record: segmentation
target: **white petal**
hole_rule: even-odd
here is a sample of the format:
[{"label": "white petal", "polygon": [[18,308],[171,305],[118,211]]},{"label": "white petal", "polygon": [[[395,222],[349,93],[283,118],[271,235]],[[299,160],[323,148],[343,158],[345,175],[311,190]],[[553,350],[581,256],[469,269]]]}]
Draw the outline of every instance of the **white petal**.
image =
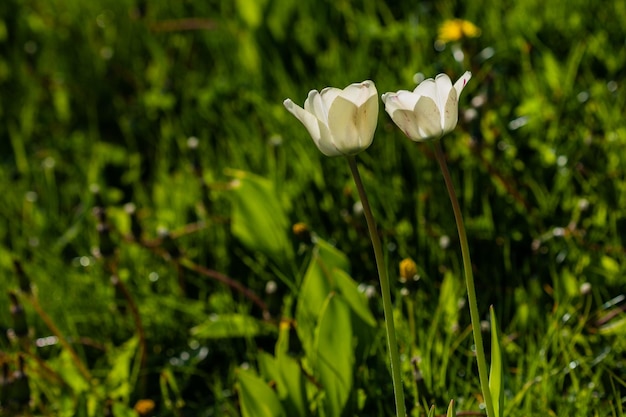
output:
[{"label": "white petal", "polygon": [[442,120],[443,118],[443,134],[447,133],[451,131],[455,128],[458,121],[458,98],[456,89],[451,89],[449,93],[448,98],[443,109]]},{"label": "white petal", "polygon": [[352,154],[360,150],[360,142],[359,133],[357,129],[357,105],[339,95],[334,101],[329,112],[329,129],[331,133],[334,146],[343,154]]},{"label": "white petal", "polygon": [[332,87],[327,87],[322,89],[320,93],[321,99],[324,104],[327,114],[325,121],[326,123],[328,120],[328,113],[331,106],[335,99],[340,95],[342,90]]},{"label": "white petal", "polygon": [[454,85],[454,87],[457,93],[457,100],[460,95],[462,91],[467,84],[468,82],[471,78],[471,72],[467,71],[457,80],[457,81]]},{"label": "white petal", "polygon": [[286,109],[296,117],[305,127],[315,142],[319,141],[320,135],[321,135],[317,118],[313,114],[296,104],[290,99],[286,99],[283,103]]},{"label": "white petal", "polygon": [[420,131],[419,126],[418,119],[416,113],[412,110],[398,109],[389,114],[394,122],[405,134],[410,139],[414,141],[420,141],[425,139]]},{"label": "white petal", "polygon": [[441,112],[441,127],[444,123],[443,118],[443,111],[449,96],[450,92],[452,89],[452,82],[447,74],[440,74],[435,77],[436,91],[435,102],[438,108]]},{"label": "white petal", "polygon": [[283,103],[286,109],[296,117],[305,127],[316,145],[321,152],[328,156],[336,156],[341,154],[332,143],[332,138],[327,126],[322,122],[316,118],[313,114],[297,105],[291,99],[286,99]]},{"label": "white petal", "polygon": [[357,119],[357,129],[359,133],[360,141],[360,145],[362,149],[366,149],[372,143],[378,120],[379,104],[377,94],[373,94],[364,104],[358,108]]},{"label": "white petal", "polygon": [[377,96],[377,91],[375,86],[373,82],[369,80],[363,81],[365,82],[351,84],[342,91],[341,90],[340,96],[354,103],[357,107],[362,105],[366,102],[373,96]]},{"label": "white petal", "polygon": [[436,84],[434,79],[430,78],[421,82],[413,91],[413,93],[419,96],[425,96],[430,97],[434,99],[437,93],[437,89]]},{"label": "white petal", "polygon": [[324,123],[327,123],[328,117],[328,108],[325,104],[320,93],[316,90],[311,90],[304,104],[304,110],[305,110],[313,114],[316,118],[320,120]]},{"label": "white petal", "polygon": [[398,109],[407,110],[413,110],[419,98],[419,95],[409,91],[401,90],[396,93],[386,93],[382,95],[382,99],[385,104],[385,110],[391,115],[394,111]]},{"label": "white petal", "polygon": [[318,148],[324,155],[329,156],[337,156],[345,154],[341,150],[337,148],[333,137],[327,125],[318,120],[320,135],[319,140],[316,140],[315,142]]},{"label": "white petal", "polygon": [[414,111],[416,115],[420,133],[420,135],[423,139],[440,137],[443,133],[441,122],[441,111],[432,98],[424,96],[419,99],[416,105]]}]

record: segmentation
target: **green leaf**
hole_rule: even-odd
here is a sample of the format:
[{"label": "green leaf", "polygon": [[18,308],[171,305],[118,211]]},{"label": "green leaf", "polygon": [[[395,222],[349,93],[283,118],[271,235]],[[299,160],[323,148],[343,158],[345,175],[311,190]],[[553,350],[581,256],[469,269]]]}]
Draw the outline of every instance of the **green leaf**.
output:
[{"label": "green leaf", "polygon": [[133,337],[123,345],[109,352],[110,370],[106,378],[107,390],[113,398],[123,398],[124,402],[128,402],[132,388],[134,384],[133,378],[131,378],[131,369],[132,361],[136,353],[138,342],[137,338]]},{"label": "green leaf", "polygon": [[369,307],[367,298],[363,293],[359,291],[356,282],[345,272],[336,268],[333,272],[334,281],[338,290],[353,312],[363,320],[367,324],[372,327],[376,326],[376,321]]},{"label": "green leaf", "polygon": [[618,319],[613,320],[599,328],[599,333],[603,335],[618,335],[622,336],[626,335],[626,316]]},{"label": "green leaf", "polygon": [[258,356],[258,362],[261,375],[267,380],[272,380],[276,382],[276,390],[279,398],[288,416],[306,416],[310,413],[308,411],[305,380],[300,364],[285,351],[281,351],[277,346],[276,357],[266,352],[260,352]]},{"label": "green leaf", "polygon": [[313,342],[312,338],[321,309],[334,285],[334,270],[339,269],[347,272],[349,268],[349,262],[346,255],[323,240],[319,239],[313,251],[313,255],[305,274],[301,285],[297,302],[295,317],[297,324],[296,329],[305,351],[311,351]]},{"label": "green leaf", "polygon": [[344,299],[339,295],[333,293],[329,296],[321,310],[319,323],[315,337],[316,353],[313,363],[315,373],[324,389],[324,407],[327,416],[340,416],[348,398],[352,387],[353,379],[354,353],[350,311]]},{"label": "green leaf", "polygon": [[228,170],[229,174],[236,178],[232,183],[233,209],[231,226],[233,234],[248,248],[265,254],[279,263],[293,258],[293,252],[288,234],[289,226],[289,221],[270,181],[266,179],[247,172]]},{"label": "green leaf", "polygon": [[456,416],[456,414],[454,410],[454,400],[451,400],[448,407],[446,416],[448,417],[452,417]]},{"label": "green leaf", "polygon": [[493,306],[490,307],[491,323],[491,364],[489,380],[489,388],[492,396],[494,411],[497,417],[502,417],[503,413],[504,403],[503,374],[502,355],[501,338],[496,316]]},{"label": "green leaf", "polygon": [[252,337],[271,333],[274,329],[267,324],[251,316],[240,314],[213,314],[204,322],[191,329],[191,334],[197,337],[207,339],[216,339],[238,337]]},{"label": "green leaf", "polygon": [[57,358],[47,361],[50,368],[56,371],[71,388],[75,394],[86,392],[90,389],[90,385],[88,381],[87,382],[79,370],[71,355],[67,350],[63,349]]},{"label": "green leaf", "polygon": [[258,27],[261,23],[263,19],[263,14],[264,10],[267,0],[236,0],[236,7],[242,19],[250,28],[254,28]]},{"label": "green leaf", "polygon": [[174,411],[183,407],[185,403],[182,397],[182,393],[170,368],[166,368],[161,371],[159,378],[159,384],[164,406],[167,410]]},{"label": "green leaf", "polygon": [[286,414],[275,392],[259,377],[249,370],[238,369],[238,388],[241,404],[242,417],[286,417]]},{"label": "green leaf", "polygon": [[458,301],[461,296],[463,289],[463,285],[462,280],[458,279],[452,272],[448,271],[444,275],[443,281],[441,285],[439,301],[439,307],[441,308],[443,317],[442,323],[449,324],[445,331],[449,333],[453,332],[453,325],[458,323],[460,311],[458,305]]},{"label": "green leaf", "polygon": [[344,271],[348,273],[350,272],[350,264],[346,255],[341,251],[324,240],[316,238],[314,252],[316,254],[316,258],[320,260],[321,264],[320,265],[328,270],[336,268]]}]

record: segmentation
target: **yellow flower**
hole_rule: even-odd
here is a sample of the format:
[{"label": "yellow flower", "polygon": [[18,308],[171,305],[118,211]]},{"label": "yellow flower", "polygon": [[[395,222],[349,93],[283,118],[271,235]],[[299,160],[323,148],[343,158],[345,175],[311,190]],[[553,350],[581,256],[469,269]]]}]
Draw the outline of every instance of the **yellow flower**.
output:
[{"label": "yellow flower", "polygon": [[401,261],[399,265],[400,281],[405,282],[413,279],[418,273],[416,264],[411,258],[406,258]]},{"label": "yellow flower", "polygon": [[141,416],[146,416],[152,412],[155,408],[155,403],[153,400],[149,399],[141,399],[139,400],[138,400],[134,407],[134,410]]},{"label": "yellow flower", "polygon": [[457,41],[465,37],[470,38],[478,37],[481,33],[481,29],[469,21],[461,19],[450,19],[445,21],[440,25],[438,39],[441,42],[445,43]]}]

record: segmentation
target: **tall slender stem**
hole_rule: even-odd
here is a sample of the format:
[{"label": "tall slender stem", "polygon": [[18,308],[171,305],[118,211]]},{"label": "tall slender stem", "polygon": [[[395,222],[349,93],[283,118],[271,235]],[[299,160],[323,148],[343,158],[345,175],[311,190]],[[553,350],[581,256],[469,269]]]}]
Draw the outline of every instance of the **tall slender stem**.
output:
[{"label": "tall slender stem", "polygon": [[351,156],[347,156],[350,167],[363,207],[375,256],[376,263],[379,277],[382,296],[385,323],[390,360],[396,410],[397,417],[406,417],[406,409],[401,374],[400,361],[396,337],[393,314],[393,309],[391,300],[389,280],[384,262],[383,252],[381,242],[377,230],[375,221],[361,179],[356,162],[355,157]]},{"label": "tall slender stem", "polygon": [[483,396],[487,409],[487,413],[488,417],[495,417],[495,414],[490,390],[489,389],[488,374],[480,326],[480,319],[478,311],[477,302],[468,242],[462,214],[443,151],[440,140],[434,141],[435,155],[440,166],[452,206],[456,222],[460,243],[463,261],[472,328],[474,339],[481,388]]}]

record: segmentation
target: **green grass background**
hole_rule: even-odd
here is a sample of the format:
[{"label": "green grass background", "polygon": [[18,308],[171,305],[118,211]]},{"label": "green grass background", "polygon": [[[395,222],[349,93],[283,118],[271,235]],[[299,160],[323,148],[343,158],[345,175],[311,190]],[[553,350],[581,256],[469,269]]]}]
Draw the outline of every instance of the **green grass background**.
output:
[{"label": "green grass background", "polygon": [[[158,231],[172,230],[175,249],[196,263],[228,275],[261,296],[277,319],[294,293],[310,252],[298,252],[298,238],[290,234],[296,254],[293,263],[246,245],[232,232],[233,170],[248,171],[269,180],[290,223],[304,222],[314,233],[348,255],[356,282],[376,286],[375,268],[364,220],[353,208],[358,199],[345,161],[321,156],[303,128],[281,105],[288,96],[301,105],[309,90],[373,79],[380,93],[415,87],[415,73],[431,77],[443,71],[455,79],[468,69],[474,75],[461,96],[459,127],[443,141],[467,224],[482,316],[493,303],[504,335],[506,416],[623,415],[626,381],[625,251],[626,211],[625,35],[626,5],[623,1],[406,1],[402,2],[281,0],[161,1],[3,0],[0,9],[0,326],[13,327],[8,291],[19,288],[12,261],[21,261],[43,310],[70,341],[100,384],[86,390],[68,370],[66,350],[57,343],[38,348],[31,342],[52,332],[25,296],[23,300],[30,329],[29,349],[14,341],[2,341],[0,360],[14,368],[19,352],[27,351],[34,415],[101,415],[109,399],[124,416],[141,397],[155,400],[157,416],[240,415],[235,370],[244,363],[255,369],[258,351],[273,351],[275,332],[245,337],[196,337],[189,331],[214,314],[233,312],[260,318],[260,311],[237,292],[177,264],[176,259],[124,239],[132,227],[124,204],[135,204],[145,239],[171,254]],[[478,410],[479,390],[463,298],[462,267],[452,212],[430,146],[408,141],[381,109],[374,144],[358,158],[385,245],[391,277],[396,279],[399,260],[409,257],[417,262],[421,278],[403,297],[399,280],[393,283],[407,394],[415,416],[424,404],[442,407],[455,398],[458,410]],[[377,329],[355,366],[355,399],[344,415],[393,415],[393,401],[382,332]],[[147,363],[138,376],[131,352],[137,331],[127,304],[111,286],[110,271],[93,253],[102,244],[93,207],[106,206],[118,273],[138,306],[148,344]],[[434,49],[439,24],[458,16],[479,26],[482,35]],[[419,364],[424,380],[412,380],[411,358]],[[369,301],[376,318],[383,320],[378,298]],[[279,284],[276,294],[264,292],[269,280]],[[122,369],[116,382],[109,372],[116,362]],[[45,366],[57,371],[64,383],[51,378]],[[189,137],[198,139],[197,148],[189,147]]]}]

